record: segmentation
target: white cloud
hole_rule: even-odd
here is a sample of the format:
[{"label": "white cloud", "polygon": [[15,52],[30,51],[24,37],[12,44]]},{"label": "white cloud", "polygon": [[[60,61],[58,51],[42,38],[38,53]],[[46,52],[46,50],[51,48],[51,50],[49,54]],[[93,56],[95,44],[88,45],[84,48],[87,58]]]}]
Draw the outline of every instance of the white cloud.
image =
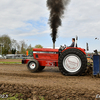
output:
[{"label": "white cloud", "polygon": [[[48,19],[49,17],[49,11],[47,7],[46,6],[46,1],[48,0],[0,0],[0,34],[7,34],[11,36],[12,38],[19,39],[19,38],[21,39],[28,36],[32,36],[37,35],[37,36],[41,34],[49,34],[51,33],[49,26],[45,20],[41,20],[41,23],[45,24],[47,25],[43,26],[41,25],[41,27],[35,28],[31,23],[27,23],[27,21],[31,20],[36,21],[40,21],[40,17],[41,19],[43,17]],[[100,29],[100,12],[99,14],[100,8],[100,0],[71,0],[67,8],[67,11],[65,11],[64,17],[62,20],[62,26],[60,27],[58,33],[60,38],[61,37],[72,37],[76,35],[77,35],[80,37],[85,37],[96,36],[100,37],[100,33],[99,35]],[[24,29],[28,31],[19,30],[17,29],[20,28],[26,28]],[[51,35],[47,35],[49,36]]]},{"label": "white cloud", "polygon": [[[32,31],[27,33],[27,32],[19,34],[19,36],[32,36],[42,34],[40,35],[50,33],[50,30],[46,30],[46,31],[39,32],[38,29],[33,29]],[[16,36],[17,36],[17,35],[16,34]]]},{"label": "white cloud", "polygon": [[30,20],[36,20],[34,21],[38,20],[42,17],[46,17],[48,16],[48,12],[45,3],[46,5],[45,0],[41,0],[43,1],[41,3],[40,0],[1,0],[0,3],[0,30],[6,29],[4,30],[12,29],[10,30],[22,27],[30,26],[31,25],[24,22]]},{"label": "white cloud", "polygon": [[98,36],[100,37],[100,33],[99,35],[100,29],[100,12],[99,14],[100,8],[100,0],[85,0],[87,1],[81,0],[71,0],[71,1],[68,7],[67,6],[67,11],[66,11],[64,16],[65,16],[63,20],[62,27],[60,27],[60,31],[59,32],[60,36],[67,37],[71,37],[77,35],[81,37],[85,37]]}]

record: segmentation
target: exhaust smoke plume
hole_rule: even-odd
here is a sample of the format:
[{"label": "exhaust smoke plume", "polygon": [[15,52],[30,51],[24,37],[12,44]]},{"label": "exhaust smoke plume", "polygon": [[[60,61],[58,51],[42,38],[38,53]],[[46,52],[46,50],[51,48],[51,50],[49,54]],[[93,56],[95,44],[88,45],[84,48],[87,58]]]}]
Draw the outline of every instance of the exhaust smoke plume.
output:
[{"label": "exhaust smoke plume", "polygon": [[52,38],[53,43],[55,46],[55,43],[57,36],[58,27],[61,26],[62,22],[61,24],[61,18],[64,13],[65,6],[69,3],[70,0],[47,0],[47,7],[49,8],[50,12],[49,23],[52,30],[52,33],[50,34]]}]

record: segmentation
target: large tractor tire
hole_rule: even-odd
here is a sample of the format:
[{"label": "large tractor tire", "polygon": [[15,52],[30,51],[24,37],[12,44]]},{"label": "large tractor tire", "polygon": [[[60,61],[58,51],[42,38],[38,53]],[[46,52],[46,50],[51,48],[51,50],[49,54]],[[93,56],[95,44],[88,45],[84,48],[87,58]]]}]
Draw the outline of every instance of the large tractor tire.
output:
[{"label": "large tractor tire", "polygon": [[32,60],[30,60],[27,64],[27,68],[33,73],[38,71],[39,65],[38,61],[34,59]]},{"label": "large tractor tire", "polygon": [[46,66],[39,66],[38,71],[42,71],[45,67]]},{"label": "large tractor tire", "polygon": [[85,72],[87,65],[87,59],[85,54],[81,51],[77,49],[73,48],[69,49],[68,49],[61,53],[60,58],[59,56],[58,64],[59,70],[60,70],[62,74],[67,76],[68,75],[73,76],[78,75],[82,75],[84,72],[85,74]]}]

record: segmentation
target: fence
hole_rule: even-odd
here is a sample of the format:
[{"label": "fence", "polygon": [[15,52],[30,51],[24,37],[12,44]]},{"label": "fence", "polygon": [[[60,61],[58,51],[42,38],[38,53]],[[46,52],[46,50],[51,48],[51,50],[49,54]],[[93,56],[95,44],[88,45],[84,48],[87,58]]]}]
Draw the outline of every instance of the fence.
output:
[{"label": "fence", "polygon": [[8,59],[33,59],[33,55],[29,56],[28,56],[21,54],[9,54],[7,55],[3,58]]}]

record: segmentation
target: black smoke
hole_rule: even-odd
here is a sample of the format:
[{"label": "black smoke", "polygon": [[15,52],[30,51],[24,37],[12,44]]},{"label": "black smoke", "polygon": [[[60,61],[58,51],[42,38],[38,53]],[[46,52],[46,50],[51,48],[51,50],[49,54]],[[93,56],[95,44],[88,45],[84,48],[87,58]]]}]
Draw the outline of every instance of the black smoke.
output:
[{"label": "black smoke", "polygon": [[49,8],[50,12],[49,23],[52,30],[52,33],[50,34],[52,38],[53,43],[55,43],[57,36],[58,27],[61,26],[62,22],[61,20],[62,16],[64,13],[65,8],[67,4],[68,4],[70,0],[47,0],[47,7]]}]

